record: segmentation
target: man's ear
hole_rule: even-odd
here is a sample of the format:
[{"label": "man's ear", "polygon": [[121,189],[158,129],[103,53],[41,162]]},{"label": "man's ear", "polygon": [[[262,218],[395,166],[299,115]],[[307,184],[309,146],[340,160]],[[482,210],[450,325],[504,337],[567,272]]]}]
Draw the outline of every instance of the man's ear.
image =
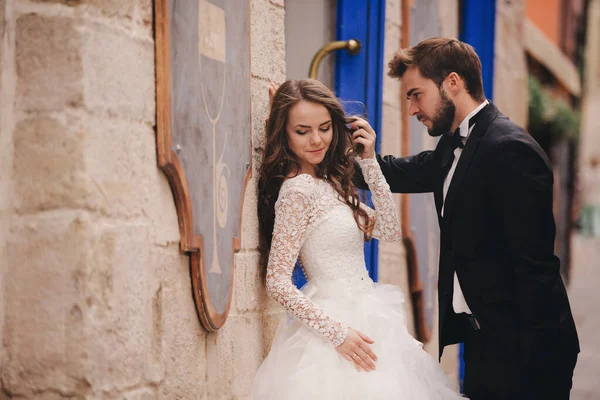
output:
[{"label": "man's ear", "polygon": [[444,83],[444,85],[446,90],[452,92],[450,93],[456,94],[460,88],[462,83],[462,79],[456,72],[452,72],[445,78]]}]

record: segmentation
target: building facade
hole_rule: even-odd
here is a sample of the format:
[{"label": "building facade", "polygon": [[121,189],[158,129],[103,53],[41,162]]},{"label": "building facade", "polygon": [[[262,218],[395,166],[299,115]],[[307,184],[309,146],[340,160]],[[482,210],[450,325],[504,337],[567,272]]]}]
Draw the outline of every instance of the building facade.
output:
[{"label": "building facade", "polygon": [[[94,399],[248,399],[253,377],[269,348],[282,310],[266,296],[259,274],[256,202],[256,176],[264,144],[263,126],[268,110],[268,84],[307,75],[311,56],[326,42],[339,38],[338,16],[353,5],[351,1],[249,0],[248,17],[249,70],[247,76],[250,98],[241,100],[251,119],[246,132],[237,136],[250,143],[249,176],[243,192],[239,244],[233,258],[233,290],[226,323],[214,332],[206,332],[199,320],[189,254],[183,251],[181,221],[173,188],[157,154],[158,115],[164,104],[157,100],[158,58],[156,42],[158,1],[76,0],[0,0],[0,261],[1,398],[49,399],[67,397]],[[380,2],[379,50],[370,52],[366,62],[375,64],[379,88],[376,94],[358,94],[377,106],[381,153],[398,154],[425,149],[436,145],[423,131],[406,142],[408,131],[403,131],[403,93],[398,82],[386,76],[386,63],[403,43],[412,43],[420,35],[460,36],[460,1],[385,0]],[[410,212],[404,229],[415,229],[416,252],[424,260],[417,267],[407,262],[407,244],[380,244],[370,254],[379,281],[399,285],[407,295],[406,311],[410,332],[425,341],[425,348],[437,358],[435,293],[437,256],[436,228],[418,221],[428,210],[402,207],[410,198],[397,196],[398,209]],[[495,7],[494,102],[517,123],[526,123],[526,68],[524,48],[525,1],[497,1]],[[355,66],[341,51],[325,58],[318,77],[333,86]],[[444,352],[443,367],[458,387],[458,348]],[[201,0],[202,6],[226,8],[226,1]],[[231,56],[207,50],[212,60]]]}]

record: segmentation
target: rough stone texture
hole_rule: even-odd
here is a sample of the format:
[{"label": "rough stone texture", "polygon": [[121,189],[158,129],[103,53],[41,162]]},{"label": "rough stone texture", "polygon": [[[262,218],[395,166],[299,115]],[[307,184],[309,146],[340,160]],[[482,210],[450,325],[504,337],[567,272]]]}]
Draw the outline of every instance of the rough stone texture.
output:
[{"label": "rough stone texture", "polygon": [[[249,180],[245,190],[242,211],[241,245],[244,250],[257,249],[259,244],[258,227],[257,200],[257,181],[258,171],[257,167],[253,165],[253,177]],[[260,163],[260,160],[254,160],[261,158],[253,150],[253,163]]]},{"label": "rough stone texture", "polygon": [[[157,178],[156,147],[154,140],[154,131],[145,124],[117,119],[88,118],[88,137],[85,142],[84,152],[86,161],[87,172],[96,202],[95,207],[100,213],[116,217],[131,218],[151,214],[153,207],[157,205],[155,199],[162,196],[153,192],[153,188],[159,183]],[[165,196],[172,203],[174,197]]]},{"label": "rough stone texture", "polygon": [[[385,9],[386,16],[386,20],[398,26],[402,25],[401,24],[402,18],[402,0],[386,0],[386,11]],[[399,49],[399,42],[398,47]],[[388,59],[383,59],[386,60]]]},{"label": "rough stone texture", "polygon": [[[392,59],[394,55],[401,47],[401,29],[400,24],[397,23],[386,14],[384,52],[383,75],[383,87],[382,102],[386,105],[392,106],[400,110],[401,102],[401,87],[399,79],[388,77],[388,62]],[[395,136],[400,137],[401,120],[399,117],[397,121],[398,127],[396,130]],[[382,120],[385,122],[389,122],[387,116],[382,116]],[[382,137],[385,138],[386,134]]]},{"label": "rough stone texture", "polygon": [[[253,78],[251,87],[252,93],[252,106],[253,110],[252,119],[252,136],[253,154],[259,156],[258,160],[253,160],[253,175],[257,177],[257,172],[260,165],[265,144],[265,135],[264,130],[269,111],[269,103],[268,88],[270,83],[270,79]],[[277,84],[283,83],[283,80],[279,81],[273,81]]]},{"label": "rough stone texture", "polygon": [[63,122],[57,119],[42,117],[20,121],[15,128],[13,141],[14,147],[13,172],[15,188],[15,208],[20,213],[24,213],[69,207],[76,208],[86,208],[89,201],[88,179],[85,175],[85,164],[82,147],[85,135],[78,121],[68,118]]},{"label": "rough stone texture", "polygon": [[284,7],[284,0],[269,0],[271,4],[273,4],[280,7]]},{"label": "rough stone texture", "polygon": [[504,0],[497,2],[496,15],[496,55],[494,69],[494,102],[503,113],[516,123],[522,126],[527,127],[528,100],[527,71],[525,51],[524,27],[525,19],[525,0]]},{"label": "rough stone texture", "polygon": [[453,37],[457,38],[459,33],[459,0],[439,0],[438,3],[438,10],[440,29],[440,36],[447,37]]},{"label": "rough stone texture", "polygon": [[383,103],[382,118],[381,145],[381,154],[392,154],[398,156],[401,154],[401,147],[403,134],[402,129],[402,117],[401,119],[402,112],[400,107]]},{"label": "rough stone texture", "polygon": [[209,337],[207,341],[207,362],[211,367],[211,373],[208,377],[208,399],[220,399],[239,398],[249,395],[255,373],[263,359],[262,335],[263,331],[261,319],[254,316],[231,316],[215,338]]},{"label": "rough stone texture", "polygon": [[[230,319],[218,333],[206,333],[200,326],[191,291],[188,257],[179,252],[179,229],[171,188],[156,163],[154,54],[151,1],[83,0],[0,0],[0,15],[6,9],[6,22],[0,55],[0,166],[0,201],[0,251],[7,251],[0,278],[12,285],[0,284],[0,327],[2,334],[2,388],[5,394],[34,399],[52,399],[66,396],[94,399],[247,399],[255,372],[269,349],[283,309],[266,297],[259,275],[256,205],[256,171],[260,163],[268,101],[267,88],[269,80],[281,83],[285,78],[284,0],[251,0],[253,177],[247,185],[242,216],[242,251],[236,255],[235,291]],[[400,154],[400,131],[399,84],[390,78],[384,83],[383,152]],[[381,279],[399,284],[408,293],[404,248],[398,244],[381,245]],[[399,0],[388,0],[386,62],[399,46],[401,14]]]},{"label": "rough stone texture", "polygon": [[62,4],[66,6],[72,7],[80,5],[85,1],[83,0],[32,0],[32,1],[40,3],[53,3]]},{"label": "rough stone texture", "polygon": [[155,113],[155,85],[154,62],[154,47],[152,41],[126,37],[119,31],[103,24],[87,23],[83,41],[82,62],[87,75],[83,83],[84,87],[84,101],[87,108],[100,115],[118,116],[124,119],[132,119],[153,122]]},{"label": "rough stone texture", "polygon": [[285,46],[284,9],[274,5],[270,2],[266,0],[251,0],[251,49],[252,53],[251,60],[251,71],[253,76],[275,81],[276,82],[283,82],[285,79]]},{"label": "rough stone texture", "polygon": [[[155,310],[162,303],[160,310],[162,325],[156,326],[152,358],[156,364],[155,377],[153,381],[158,382],[162,379],[159,389],[161,399],[192,399],[199,398],[206,393],[207,360],[206,347],[207,337],[214,337],[214,334],[208,334],[201,328],[191,293],[191,282],[189,278],[189,265],[188,257],[179,253],[178,245],[174,244],[166,248],[155,248],[152,252],[152,258],[160,270],[160,278],[162,289],[160,296],[154,295]],[[155,316],[160,312],[155,311]]]},{"label": "rough stone texture", "polygon": [[[4,390],[13,395],[28,395],[36,391],[55,391],[66,395],[85,392],[89,387],[81,368],[86,352],[83,345],[84,331],[85,307],[81,293],[86,262],[86,244],[90,235],[91,223],[89,216],[82,213],[67,211],[15,219],[11,229],[7,249],[8,261],[5,271],[5,279],[12,283],[5,288],[5,317],[4,342],[6,359],[2,376]],[[69,250],[65,250],[65,244],[69,245]]]},{"label": "rough stone texture", "polygon": [[205,398],[206,386],[206,333],[201,329],[191,292],[188,257],[179,253],[179,227],[171,190],[156,161],[154,47],[147,25],[152,16],[151,2],[57,1],[34,2],[0,0],[1,11],[15,9],[15,14],[7,13],[0,57],[0,159],[3,167],[0,173],[0,254],[2,261],[0,299],[0,326],[2,330],[2,396],[48,399],[68,397],[98,399]]},{"label": "rough stone texture", "polygon": [[[400,99],[401,93],[401,87],[398,79],[387,77],[387,62],[392,59],[395,52],[400,48],[401,32],[401,1],[387,1],[384,52],[384,65],[383,100],[381,142],[381,153],[401,156],[402,133],[402,115]],[[400,243],[389,243],[379,242],[379,282],[400,286],[406,297],[405,308],[409,330],[414,336],[414,330],[412,314],[412,306],[409,293],[407,265],[404,246]],[[400,211],[400,195],[395,195],[396,202]]]},{"label": "rough stone texture", "polygon": [[35,14],[26,14],[18,17],[16,24],[17,108],[26,111],[56,111],[68,107],[77,107],[81,105],[83,98],[82,92],[83,86],[83,68],[81,56],[81,48],[82,40],[79,25],[75,20],[69,18],[53,17],[47,17]]},{"label": "rough stone texture", "polygon": [[152,351],[153,304],[152,299],[155,292],[155,269],[148,248],[148,225],[141,222],[133,224],[121,224],[102,220],[96,222],[89,246],[86,273],[82,278],[86,286],[86,349],[90,360],[86,365],[87,378],[94,388],[100,388],[108,392],[118,392],[142,384],[146,369],[153,365],[148,361]]},{"label": "rough stone texture", "polygon": [[64,0],[30,0],[36,3],[49,4],[55,3],[69,7],[79,7],[88,5],[96,9],[102,14],[110,18],[118,17],[123,18],[148,25],[152,23],[153,4],[151,0]]},{"label": "rough stone texture", "polygon": [[153,4],[152,0],[79,0],[82,3],[91,5],[99,10],[105,15],[109,17],[120,17],[149,25],[152,23],[153,9]]},{"label": "rough stone texture", "polygon": [[260,277],[259,256],[258,252],[253,251],[251,252],[242,252],[235,255],[235,265],[236,269],[235,276],[235,285],[236,289],[234,295],[232,315],[238,315],[248,311],[258,311],[262,309],[264,305],[266,296],[265,289]]},{"label": "rough stone texture", "polygon": [[[10,217],[12,185],[12,127],[14,116],[14,86],[15,78],[12,60],[14,60],[14,43],[8,39],[14,37],[11,31],[15,29],[11,21],[12,14],[5,0],[0,0],[0,343],[4,343],[4,319],[5,276],[8,257],[7,250],[8,227],[10,222]],[[0,371],[4,371],[4,363],[6,358],[4,354],[4,346],[0,346]]]}]

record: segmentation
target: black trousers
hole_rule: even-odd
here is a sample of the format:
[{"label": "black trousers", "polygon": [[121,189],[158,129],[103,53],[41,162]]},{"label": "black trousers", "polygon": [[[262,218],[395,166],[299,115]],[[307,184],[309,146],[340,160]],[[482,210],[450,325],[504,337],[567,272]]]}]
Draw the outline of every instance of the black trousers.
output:
[{"label": "black trousers", "polygon": [[519,369],[518,354],[496,339],[487,334],[484,330],[469,331],[464,348],[465,373],[464,380],[464,394],[471,400],[513,400],[517,399],[530,400],[568,400],[572,386],[573,371],[577,360],[577,354],[573,352],[560,352],[549,350],[548,362],[541,363],[535,368],[524,371]]}]

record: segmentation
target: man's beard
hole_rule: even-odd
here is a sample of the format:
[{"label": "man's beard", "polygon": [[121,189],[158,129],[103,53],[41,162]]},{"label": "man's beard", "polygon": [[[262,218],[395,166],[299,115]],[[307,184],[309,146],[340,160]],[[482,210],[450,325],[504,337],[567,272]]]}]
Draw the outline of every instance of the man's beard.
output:
[{"label": "man's beard", "polygon": [[446,95],[445,91],[442,87],[439,92],[441,99],[436,111],[436,113],[433,119],[431,119],[433,125],[428,130],[429,135],[433,137],[437,137],[450,131],[455,117],[456,107],[452,100]]}]

